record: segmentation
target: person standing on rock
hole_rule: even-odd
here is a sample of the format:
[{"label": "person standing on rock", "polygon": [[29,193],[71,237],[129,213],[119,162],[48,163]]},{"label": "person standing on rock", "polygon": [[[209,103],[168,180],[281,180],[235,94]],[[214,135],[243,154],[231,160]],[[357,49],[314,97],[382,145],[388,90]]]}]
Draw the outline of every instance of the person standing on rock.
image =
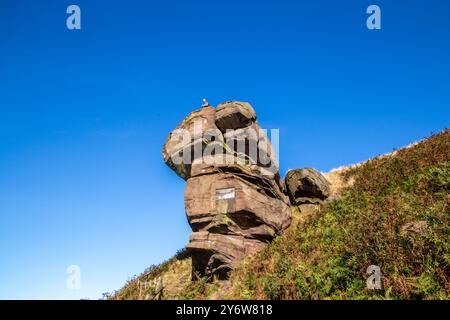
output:
[{"label": "person standing on rock", "polygon": [[201,107],[204,108],[205,107],[209,107],[210,105],[206,99],[204,98],[202,99],[203,103]]}]

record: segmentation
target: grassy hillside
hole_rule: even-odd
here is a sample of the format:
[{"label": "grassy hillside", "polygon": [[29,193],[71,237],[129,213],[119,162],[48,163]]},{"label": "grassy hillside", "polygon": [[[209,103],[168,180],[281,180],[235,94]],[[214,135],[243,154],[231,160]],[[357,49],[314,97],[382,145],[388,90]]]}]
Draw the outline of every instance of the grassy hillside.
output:
[{"label": "grassy hillside", "polygon": [[[141,299],[145,296],[137,290],[140,282],[163,277],[164,289],[160,298],[208,299],[223,298],[248,299],[450,299],[450,131],[446,130],[411,147],[399,150],[388,156],[378,157],[362,164],[339,172],[344,186],[337,200],[323,207],[300,206],[292,208],[294,218],[291,227],[281,236],[254,257],[246,260],[232,272],[229,281],[206,283],[205,279],[193,282],[189,280],[190,258],[183,253],[131,280],[111,298],[118,299]],[[367,268],[371,265],[379,266],[381,271],[382,290],[370,290],[366,288]]]}]

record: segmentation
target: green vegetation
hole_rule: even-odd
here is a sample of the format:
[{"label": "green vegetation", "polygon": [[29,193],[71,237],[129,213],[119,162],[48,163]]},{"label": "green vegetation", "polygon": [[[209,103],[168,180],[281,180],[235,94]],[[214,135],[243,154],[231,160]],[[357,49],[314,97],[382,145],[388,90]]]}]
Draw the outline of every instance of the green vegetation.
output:
[{"label": "green vegetation", "polygon": [[[293,223],[287,231],[255,256],[246,260],[232,272],[229,282],[206,283],[205,279],[189,283],[173,298],[196,299],[221,298],[250,299],[450,299],[450,131],[446,130],[411,147],[399,150],[390,156],[379,157],[344,171],[343,179],[352,183],[342,191],[339,199],[316,210],[304,210],[300,207],[293,207]],[[382,290],[370,290],[366,288],[367,268],[371,265],[379,266],[381,270]],[[151,271],[147,277],[152,277],[153,273],[164,272],[164,263],[159,271]],[[133,298],[132,294],[122,295],[118,298]]]},{"label": "green vegetation", "polygon": [[[290,299],[448,299],[450,295],[450,222],[449,198],[450,190],[450,132],[446,131],[412,147],[401,150],[392,156],[376,158],[352,169],[345,173],[347,179],[355,179],[353,186],[346,189],[339,199],[306,219],[265,249],[248,264],[235,271],[232,281],[238,284],[232,295],[237,298]],[[370,290],[366,288],[367,268],[370,264],[380,266],[382,275],[382,290]],[[404,229],[408,223],[420,223],[427,228],[412,233]]]}]

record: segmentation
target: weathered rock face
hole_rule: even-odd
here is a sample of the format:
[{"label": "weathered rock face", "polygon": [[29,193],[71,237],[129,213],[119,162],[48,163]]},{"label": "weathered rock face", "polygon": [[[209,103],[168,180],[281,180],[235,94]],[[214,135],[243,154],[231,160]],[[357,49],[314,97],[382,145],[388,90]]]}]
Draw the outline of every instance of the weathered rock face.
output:
[{"label": "weathered rock face", "polygon": [[222,135],[215,125],[215,109],[208,106],[190,113],[169,135],[163,147],[163,157],[166,164],[182,178],[186,180],[190,177],[191,164],[194,159],[200,157],[205,146],[205,136],[211,136],[215,131]]},{"label": "weathered rock face", "polygon": [[224,235],[216,233],[204,232],[196,232],[191,235],[189,244],[186,247],[192,257],[192,262],[193,272],[198,272],[202,275],[213,275],[220,279],[226,279],[230,270],[240,261],[247,256],[250,256],[256,253],[264,247],[265,243],[257,240],[249,239],[244,237],[231,235]]},{"label": "weathered rock face", "polygon": [[229,271],[242,259],[259,251],[277,235],[281,234],[290,224],[291,216],[288,197],[284,194],[277,161],[270,142],[265,133],[259,127],[254,109],[246,102],[227,102],[219,105],[216,110],[209,106],[193,112],[186,117],[168,137],[163,148],[164,162],[181,177],[187,181],[184,198],[187,218],[193,231],[187,249],[191,254],[193,262],[193,275],[226,277]]},{"label": "weathered rock face", "polygon": [[323,175],[313,168],[290,170],[287,174],[285,180],[285,185],[292,204],[313,203],[320,203],[330,196],[330,184]]},{"label": "weathered rock face", "polygon": [[216,110],[215,121],[218,128],[224,133],[227,129],[237,129],[246,127],[250,125],[256,121],[256,114],[254,110],[250,104],[245,102],[229,101],[218,105]]},{"label": "weathered rock face", "polygon": [[271,240],[273,236],[282,232],[289,224],[290,211],[282,200],[274,197],[261,187],[234,173],[220,173],[212,175],[200,176],[189,179],[185,191],[185,207],[189,222],[194,232],[202,230],[215,233],[239,235],[260,240]]}]

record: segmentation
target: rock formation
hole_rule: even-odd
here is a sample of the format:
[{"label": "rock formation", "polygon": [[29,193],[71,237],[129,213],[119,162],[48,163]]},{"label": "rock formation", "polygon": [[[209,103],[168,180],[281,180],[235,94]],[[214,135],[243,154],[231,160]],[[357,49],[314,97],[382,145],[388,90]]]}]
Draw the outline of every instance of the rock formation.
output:
[{"label": "rock formation", "polygon": [[290,225],[291,217],[288,198],[283,192],[283,183],[280,178],[278,164],[271,144],[265,132],[259,127],[254,109],[248,103],[232,101],[219,104],[216,109],[208,105],[190,113],[169,135],[163,147],[163,155],[165,163],[182,178],[187,180],[184,198],[187,218],[193,231],[190,237],[190,241],[186,248],[192,256],[193,276],[215,276],[221,279],[226,278],[229,271],[242,259],[257,252],[276,236],[280,234]]},{"label": "rock formation", "polygon": [[330,196],[330,185],[323,175],[311,168],[289,171],[284,182],[280,179],[279,168],[272,145],[265,132],[259,127],[256,114],[250,103],[231,101],[220,104],[215,108],[205,104],[201,109],[191,112],[169,135],[163,147],[163,157],[166,164],[187,182],[184,196],[186,215],[193,232],[186,247],[192,258],[192,277],[202,276],[226,278],[230,270],[245,257],[252,255],[260,250],[290,225],[291,219],[290,204],[308,206],[322,202]]},{"label": "rock formation", "polygon": [[323,175],[313,168],[290,170],[286,175],[285,181],[287,192],[290,198],[292,204],[297,205],[305,203],[320,203],[329,197],[331,193],[330,184]]}]

